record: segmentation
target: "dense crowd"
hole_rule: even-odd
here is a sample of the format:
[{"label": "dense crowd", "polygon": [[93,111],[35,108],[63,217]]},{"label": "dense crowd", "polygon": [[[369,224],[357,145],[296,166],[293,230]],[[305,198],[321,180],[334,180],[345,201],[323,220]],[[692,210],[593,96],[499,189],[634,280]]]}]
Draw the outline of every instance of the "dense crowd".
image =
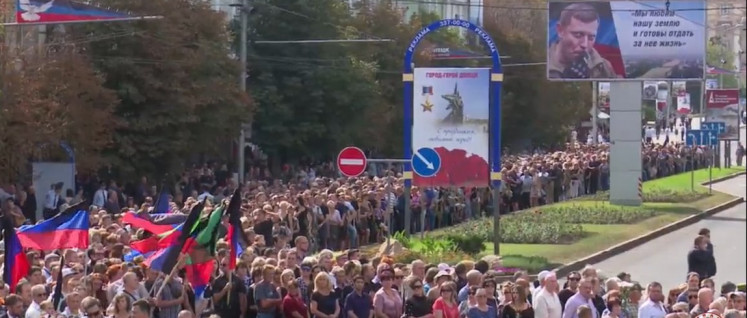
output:
[{"label": "dense crowd", "polygon": [[[386,233],[404,232],[404,190],[400,172],[393,166],[376,166],[368,173],[358,178],[340,178],[332,164],[296,166],[283,166],[280,173],[273,176],[264,164],[258,163],[247,170],[247,181],[243,188],[245,197],[250,197],[245,209],[271,212],[275,220],[274,226],[257,226],[249,216],[245,225],[265,234],[280,233],[290,238],[302,235],[310,238],[316,251],[327,248],[339,250],[382,241]],[[594,194],[610,189],[609,148],[607,144],[592,145],[569,143],[563,151],[538,152],[528,155],[509,155],[504,157],[500,207],[501,214]],[[93,211],[104,210],[112,215],[149,208],[159,194],[159,186],[144,177],[137,183],[120,184],[110,180],[106,181],[90,176],[78,176],[76,189],[63,192],[64,184],[54,184],[44,193],[43,208],[36,205],[36,188],[10,184],[0,188],[0,198],[18,225],[25,223],[36,224],[36,209],[42,209],[45,218],[86,199],[91,202]],[[489,188],[436,188],[412,187],[410,204],[412,214],[411,233],[448,226],[492,213],[493,206]],[[205,164],[186,171],[172,184],[167,184],[176,209],[182,208],[190,198],[202,201],[205,197],[216,204],[230,194],[237,185],[225,164]],[[708,166],[712,151],[703,147],[694,149],[675,142],[661,144],[643,143],[642,176],[644,181]]]},{"label": "dense crowd", "polygon": [[[624,272],[609,278],[591,266],[568,274],[563,285],[554,272],[544,271],[534,277],[520,271],[508,277],[494,269],[501,268],[500,258],[491,256],[475,261],[465,260],[453,266],[446,264],[429,264],[416,260],[409,264],[396,263],[387,255],[368,258],[355,248],[338,254],[326,249],[310,256],[308,238],[297,236],[289,247],[288,241],[268,241],[262,236],[256,236],[238,259],[234,271],[227,267],[232,258],[227,243],[221,240],[216,244],[215,271],[206,290],[197,292],[182,269],[172,278],[148,268],[140,257],[131,262],[122,261],[133,239],[125,225],[103,213],[90,215],[98,225],[87,250],[70,249],[45,252],[30,249],[25,255],[33,266],[12,290],[4,283],[0,284],[0,317],[89,317],[143,318],[147,317],[298,318],[318,317],[323,318],[517,318],[693,318],[705,313],[717,314],[725,318],[745,318],[745,286],[724,281],[719,287],[713,277],[716,270],[707,228],[697,236],[687,259],[690,272],[680,286],[664,286],[654,281],[643,285]],[[62,293],[56,306],[52,300],[57,289]]]},{"label": "dense crowd", "polygon": [[[403,230],[404,198],[401,176],[395,169],[385,169],[377,176],[366,175],[356,178],[338,178],[330,164],[306,168],[283,167],[281,176],[273,178],[265,167],[250,167],[246,184],[242,186],[241,227],[248,243],[233,271],[226,268],[231,259],[227,241],[221,240],[215,246],[216,271],[207,290],[195,292],[182,267],[175,279],[146,267],[143,256],[131,257],[133,244],[154,235],[123,220],[123,214],[134,213],[154,224],[175,225],[185,219],[151,215],[166,200],[168,207],[157,215],[184,216],[197,201],[212,207],[226,200],[237,186],[225,165],[203,165],[186,172],[170,187],[174,195],[166,195],[145,177],[137,184],[120,185],[113,181],[101,182],[94,178],[80,178],[77,191],[62,192],[63,184],[54,184],[45,195],[43,214],[46,218],[83,201],[90,202],[90,247],[48,251],[25,249],[31,269],[12,291],[7,284],[0,284],[0,298],[7,317],[191,317],[196,313],[213,313],[222,317],[297,318],[316,317],[387,318],[528,317],[595,317],[636,318],[630,308],[646,304],[645,298],[633,295],[642,288],[625,277],[602,281],[592,269],[569,275],[567,288],[560,290],[552,273],[540,275],[536,287],[524,272],[507,283],[492,269],[501,266],[494,259],[462,262],[452,267],[446,264],[395,264],[388,256],[366,260],[357,247],[384,241],[387,235]],[[502,210],[507,212],[570,199],[609,189],[608,145],[572,144],[562,151],[505,157]],[[430,230],[488,214],[492,205],[487,189],[412,188],[413,234],[421,227]],[[707,165],[710,155],[706,148],[690,149],[672,142],[663,145],[645,144],[643,153],[644,179],[658,178]],[[36,223],[34,188],[9,185],[0,189],[3,214],[17,226]],[[744,294],[732,293],[728,285],[722,294],[728,301],[720,306],[690,302],[688,310],[711,306],[723,313],[732,307],[743,310]],[[569,294],[580,301],[586,299],[589,307],[560,305],[552,300]],[[661,287],[653,283],[645,289],[657,304]],[[55,285],[61,284],[62,301],[55,305],[51,301]],[[710,275],[706,270],[697,277],[706,284]],[[674,314],[676,302],[661,308]],[[692,285],[680,292],[692,291]]]}]

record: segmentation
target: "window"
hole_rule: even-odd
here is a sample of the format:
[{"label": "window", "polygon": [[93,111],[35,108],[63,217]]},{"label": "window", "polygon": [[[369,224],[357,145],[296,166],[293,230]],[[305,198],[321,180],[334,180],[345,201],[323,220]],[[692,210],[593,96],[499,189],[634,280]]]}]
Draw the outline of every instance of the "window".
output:
[{"label": "window", "polygon": [[720,14],[723,15],[729,15],[732,13],[733,7],[731,4],[724,4],[720,5]]}]

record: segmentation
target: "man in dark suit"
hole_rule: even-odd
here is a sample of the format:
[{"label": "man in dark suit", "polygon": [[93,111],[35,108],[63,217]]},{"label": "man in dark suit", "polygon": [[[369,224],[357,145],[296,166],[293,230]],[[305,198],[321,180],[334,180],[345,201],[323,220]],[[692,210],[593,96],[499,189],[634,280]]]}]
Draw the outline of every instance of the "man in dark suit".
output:
[{"label": "man in dark suit", "polygon": [[715,276],[717,270],[716,265],[714,253],[714,248],[710,238],[710,230],[707,228],[701,228],[698,234],[706,237],[706,251],[707,251],[711,254],[713,261],[710,265],[709,272],[709,277]]},{"label": "man in dark suit", "polygon": [[24,307],[23,302],[20,296],[13,294],[9,294],[5,299],[5,305],[6,313],[0,316],[0,318],[20,318],[24,317]]},{"label": "man in dark suit", "polygon": [[708,239],[705,235],[700,235],[694,239],[694,248],[689,252],[687,257],[688,265],[688,272],[694,272],[699,274],[701,280],[715,275],[715,260],[712,252],[708,251]]}]

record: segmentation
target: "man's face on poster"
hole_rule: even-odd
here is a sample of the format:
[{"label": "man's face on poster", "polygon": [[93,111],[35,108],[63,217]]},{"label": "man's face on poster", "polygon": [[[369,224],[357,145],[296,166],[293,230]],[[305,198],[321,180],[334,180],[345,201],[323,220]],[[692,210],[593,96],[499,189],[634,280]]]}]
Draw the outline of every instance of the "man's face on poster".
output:
[{"label": "man's face on poster", "polygon": [[597,20],[587,23],[581,21],[575,18],[571,18],[569,23],[565,26],[560,24],[557,25],[557,30],[560,41],[559,43],[561,47],[562,59],[564,61],[570,62],[585,56],[591,49],[595,42],[599,25],[599,21]]}]

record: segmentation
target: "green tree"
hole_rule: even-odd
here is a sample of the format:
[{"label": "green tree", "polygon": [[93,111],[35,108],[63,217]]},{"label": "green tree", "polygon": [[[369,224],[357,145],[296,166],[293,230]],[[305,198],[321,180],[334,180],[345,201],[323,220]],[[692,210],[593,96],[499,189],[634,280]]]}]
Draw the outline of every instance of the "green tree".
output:
[{"label": "green tree", "polygon": [[214,11],[204,2],[184,0],[110,0],[111,7],[136,13],[164,16],[162,19],[117,23],[98,23],[74,28],[73,35],[96,39],[88,44],[87,50],[95,62],[95,67],[105,75],[105,86],[117,92],[120,101],[114,113],[121,124],[117,129],[113,143],[107,153],[112,164],[121,169],[123,174],[142,173],[148,175],[161,175],[179,171],[188,157],[206,153],[212,156],[231,153],[227,150],[241,123],[250,119],[253,111],[251,102],[238,86],[238,63],[231,57],[230,38],[224,15]]},{"label": "green tree", "polygon": [[[272,44],[257,43],[250,46],[249,69],[250,75],[249,86],[257,106],[257,112],[253,127],[253,139],[275,162],[289,161],[303,157],[326,160],[343,147],[353,144],[367,149],[376,144],[377,137],[376,132],[381,126],[380,116],[375,111],[381,100],[380,89],[376,82],[377,64],[350,54],[358,43]],[[251,18],[251,41],[355,39],[362,37],[360,33],[349,27],[352,16],[344,3],[336,0],[322,0],[310,1],[297,0],[293,1],[269,1],[263,4],[258,3],[258,13]]]}]

